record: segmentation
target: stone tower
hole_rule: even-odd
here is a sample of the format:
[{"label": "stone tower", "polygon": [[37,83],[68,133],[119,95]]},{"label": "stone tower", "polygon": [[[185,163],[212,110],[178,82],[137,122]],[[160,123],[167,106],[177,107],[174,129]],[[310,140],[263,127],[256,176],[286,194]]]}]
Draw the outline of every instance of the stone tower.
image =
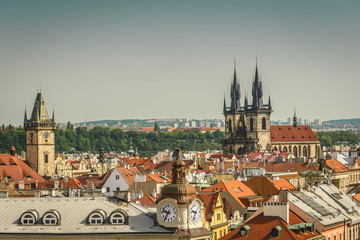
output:
[{"label": "stone tower", "polygon": [[24,127],[26,135],[26,158],[29,163],[31,168],[38,172],[42,176],[53,176],[55,173],[55,134],[54,132],[56,128],[54,110],[53,113],[52,119],[50,119],[44,102],[43,97],[41,92],[37,93],[35,102],[30,119],[27,118],[27,114],[25,109],[24,123]]},{"label": "stone tower", "polygon": [[183,155],[179,147],[174,152],[172,156],[173,161],[172,178],[171,184],[164,186],[162,190],[162,196],[157,201],[157,220],[160,225],[167,228],[177,229],[176,231],[180,239],[210,239],[212,233],[204,228],[205,215],[204,210],[204,204],[197,196],[196,189],[191,184],[187,184],[186,177],[185,163],[183,160]]},{"label": "stone tower", "polygon": [[236,66],[234,66],[234,75],[230,93],[231,103],[230,107],[227,108],[225,98],[224,103],[223,111],[225,118],[225,138],[223,141],[223,149],[225,154],[244,154],[252,152],[262,152],[270,149],[270,115],[272,111],[270,96],[269,97],[268,104],[263,104],[263,95],[262,82],[260,79],[258,72],[257,62],[256,61],[255,75],[252,86],[252,104],[248,104],[247,96],[245,96],[244,102],[244,106],[241,106],[240,99],[240,85],[237,78],[236,71]]}]

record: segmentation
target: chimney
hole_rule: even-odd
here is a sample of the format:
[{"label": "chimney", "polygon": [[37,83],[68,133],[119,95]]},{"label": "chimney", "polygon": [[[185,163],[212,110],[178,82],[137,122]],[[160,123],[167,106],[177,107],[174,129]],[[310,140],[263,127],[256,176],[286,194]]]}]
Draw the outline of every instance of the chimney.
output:
[{"label": "chimney", "polygon": [[11,156],[15,156],[16,155],[16,151],[14,146],[13,145],[10,149],[10,154]]},{"label": "chimney", "polygon": [[157,196],[157,194],[154,188],[153,191],[152,195],[155,199]]},{"label": "chimney", "polygon": [[118,190],[120,191],[113,191],[114,193],[114,197],[121,200],[128,202],[132,201],[131,200],[131,193],[128,191],[124,191]]},{"label": "chimney", "polygon": [[[264,213],[264,217],[278,217],[285,221],[287,223],[289,223],[289,204],[288,202],[264,202],[263,205]],[[281,197],[280,195],[279,197],[279,201],[280,201]]]},{"label": "chimney", "polygon": [[280,190],[279,193],[279,202],[287,203],[288,201],[288,191],[286,190]]}]

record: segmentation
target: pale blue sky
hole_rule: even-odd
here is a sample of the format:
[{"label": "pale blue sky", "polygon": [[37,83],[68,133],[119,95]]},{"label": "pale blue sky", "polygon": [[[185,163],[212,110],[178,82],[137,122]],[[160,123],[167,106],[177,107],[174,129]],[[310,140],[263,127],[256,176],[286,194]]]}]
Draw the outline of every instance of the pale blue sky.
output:
[{"label": "pale blue sky", "polygon": [[110,119],[139,118],[164,118],[187,117],[199,119],[208,118],[221,118],[224,92],[229,103],[230,80],[233,73],[233,57],[237,57],[237,70],[242,92],[242,103],[245,92],[251,95],[251,84],[255,66],[255,56],[258,55],[258,64],[263,80],[264,93],[266,102],[270,91],[274,111],[271,118],[284,120],[291,115],[295,103],[299,117],[322,120],[359,117],[358,98],[360,79],[358,71],[360,50],[360,2],[323,0],[313,1],[201,1],[65,1],[32,1],[0,0],[0,78],[2,89],[0,96],[1,123],[22,124],[25,104],[29,114],[35,99],[37,86],[41,84],[49,113],[54,106],[58,122]]}]

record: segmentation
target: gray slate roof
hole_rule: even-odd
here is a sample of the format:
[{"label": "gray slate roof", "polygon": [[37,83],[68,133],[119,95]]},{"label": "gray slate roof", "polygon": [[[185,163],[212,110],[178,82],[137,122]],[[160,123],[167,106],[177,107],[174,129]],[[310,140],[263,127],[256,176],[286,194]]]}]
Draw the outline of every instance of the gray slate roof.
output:
[{"label": "gray slate roof", "polygon": [[[109,201],[103,197],[97,197],[93,198],[21,198],[16,199],[8,198],[0,199],[0,210],[1,214],[0,223],[0,233],[19,233],[24,234],[28,233],[68,234],[101,233],[124,233],[128,234],[151,233],[172,233],[172,231],[157,225],[154,220],[150,216],[151,213],[142,208],[132,204],[116,204]],[[48,210],[57,210],[61,217],[61,223],[57,226],[45,226],[40,223],[36,225],[28,226],[18,225],[19,221],[22,214],[29,210],[37,210],[40,219]],[[128,225],[112,225],[108,223],[100,225],[87,225],[87,219],[90,213],[98,209],[102,209],[106,214],[108,218],[115,209],[121,209],[129,215]]]}]

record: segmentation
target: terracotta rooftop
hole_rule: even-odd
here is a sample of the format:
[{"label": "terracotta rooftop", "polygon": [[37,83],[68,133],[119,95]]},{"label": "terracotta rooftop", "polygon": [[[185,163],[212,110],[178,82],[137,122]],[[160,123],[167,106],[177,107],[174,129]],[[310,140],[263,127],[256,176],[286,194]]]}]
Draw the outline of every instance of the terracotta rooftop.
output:
[{"label": "terracotta rooftop", "polygon": [[282,189],[290,191],[293,191],[297,189],[287,180],[285,179],[280,179],[278,180],[270,180],[278,190],[282,190]]},{"label": "terracotta rooftop", "polygon": [[317,163],[312,163],[308,164],[307,162],[270,162],[265,164],[265,168],[267,172],[288,172],[288,171],[292,172],[296,172],[300,173],[304,171],[318,171],[319,169],[319,164]]},{"label": "terracotta rooftop", "polygon": [[171,183],[171,179],[167,174],[166,178],[159,173],[154,173],[156,174],[150,174],[146,175],[146,181],[153,181],[157,182],[162,183],[165,181],[169,183]]},{"label": "terracotta rooftop", "polygon": [[250,188],[240,181],[238,180],[232,180],[228,181],[223,181],[219,183],[214,184],[214,185],[204,189],[200,192],[217,192],[215,191],[224,192],[228,192],[239,202],[241,206],[245,207],[245,206],[240,199],[242,197],[247,196],[256,195]]},{"label": "terracotta rooftop", "polygon": [[330,160],[326,160],[326,165],[334,172],[344,172],[348,171],[348,169],[338,161],[335,159],[328,159]]},{"label": "terracotta rooftop", "polygon": [[311,126],[303,126],[305,125],[297,126],[296,128],[292,125],[280,125],[278,126],[270,126],[271,142],[308,142],[319,141],[318,139],[310,127]]},{"label": "terracotta rooftop", "polygon": [[156,200],[157,202],[157,198],[154,197],[150,194],[144,194],[144,196],[142,198],[138,199],[131,200],[131,202],[138,204],[142,206],[147,206],[154,207],[155,205]]},{"label": "terracotta rooftop", "polygon": [[[306,230],[306,232],[299,231],[299,234],[297,234],[289,228],[289,225],[279,217],[264,217],[263,209],[261,208],[241,226],[235,229],[220,239],[221,240],[232,240],[239,239],[237,240],[246,239],[259,239],[264,240],[268,239],[287,240],[301,240],[310,239],[320,235],[319,233]],[[291,225],[304,223],[305,222],[301,219],[291,211],[289,213],[289,224]],[[270,235],[273,228],[278,227],[279,225],[281,229],[279,237],[273,238]],[[247,225],[251,226],[247,236],[240,236],[240,231],[242,227]]]},{"label": "terracotta rooftop", "polygon": [[1,181],[7,180],[11,180],[12,179],[17,184],[19,180],[31,179],[35,181],[36,181],[37,179],[38,183],[45,182],[45,179],[42,177],[34,170],[32,168],[17,157],[16,156],[12,156],[9,154],[0,154],[0,173]]}]

